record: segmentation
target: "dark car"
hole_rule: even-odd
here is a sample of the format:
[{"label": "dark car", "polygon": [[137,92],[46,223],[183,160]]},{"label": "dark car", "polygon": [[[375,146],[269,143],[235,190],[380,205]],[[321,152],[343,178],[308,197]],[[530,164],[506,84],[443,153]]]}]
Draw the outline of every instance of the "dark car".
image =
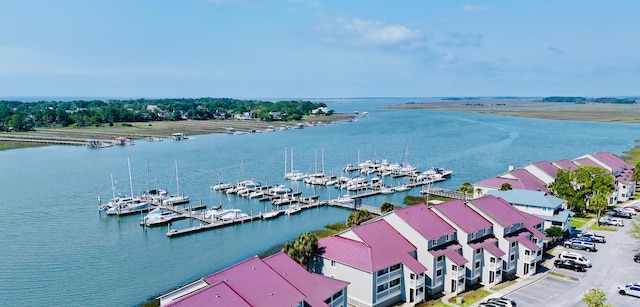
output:
[{"label": "dark car", "polygon": [[554,266],[558,268],[563,268],[573,270],[577,272],[583,272],[586,270],[586,266],[582,264],[576,262],[572,260],[561,260],[559,259],[554,261]]},{"label": "dark car", "polygon": [[580,241],[596,243],[597,242],[595,238],[586,236],[579,236],[572,240],[575,241]]},{"label": "dark car", "polygon": [[604,236],[593,233],[580,233],[576,236],[579,237],[588,237],[593,239],[598,243],[606,243],[606,239]]},{"label": "dark car", "polygon": [[640,263],[640,253],[638,253],[634,255],[634,260],[636,263]]},{"label": "dark car", "polygon": [[608,212],[609,215],[613,217],[618,217],[630,219],[632,218],[632,214],[631,213],[620,210],[612,210]]}]

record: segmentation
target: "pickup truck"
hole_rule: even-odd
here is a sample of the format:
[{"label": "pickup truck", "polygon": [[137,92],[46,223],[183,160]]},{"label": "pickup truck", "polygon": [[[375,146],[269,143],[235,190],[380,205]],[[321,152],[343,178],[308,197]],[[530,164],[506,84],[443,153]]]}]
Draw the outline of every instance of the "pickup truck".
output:
[{"label": "pickup truck", "polygon": [[563,246],[566,248],[585,250],[589,252],[593,251],[597,251],[596,244],[592,242],[583,241],[579,240],[568,240],[563,243]]}]

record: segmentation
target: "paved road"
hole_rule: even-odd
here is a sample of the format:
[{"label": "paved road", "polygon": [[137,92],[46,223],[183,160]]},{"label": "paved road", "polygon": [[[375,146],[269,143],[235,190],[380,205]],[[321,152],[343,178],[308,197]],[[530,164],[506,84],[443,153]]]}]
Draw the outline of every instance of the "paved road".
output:
[{"label": "paved road", "polygon": [[[591,288],[599,288],[604,291],[608,299],[607,303],[615,307],[640,306],[640,298],[629,296],[622,296],[617,293],[617,285],[640,281],[640,263],[633,262],[633,256],[640,247],[638,242],[630,238],[626,231],[629,227],[631,221],[625,219],[625,226],[619,228],[617,232],[610,232],[600,231],[596,233],[606,236],[607,243],[597,245],[599,251],[590,253],[577,250],[592,262],[593,267],[583,274],[564,269],[556,268],[551,269],[555,272],[576,278],[575,280],[548,275],[537,281],[504,296],[516,301],[519,307],[562,306],[586,306],[582,301],[583,294]],[[556,254],[564,249],[557,246]]]}]

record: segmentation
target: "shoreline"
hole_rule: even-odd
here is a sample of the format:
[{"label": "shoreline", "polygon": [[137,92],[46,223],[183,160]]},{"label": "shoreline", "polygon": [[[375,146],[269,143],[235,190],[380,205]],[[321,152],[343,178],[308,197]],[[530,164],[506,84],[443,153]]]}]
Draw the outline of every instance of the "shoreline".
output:
[{"label": "shoreline", "polygon": [[569,120],[619,123],[640,123],[640,104],[616,104],[594,103],[583,104],[539,102],[523,99],[490,99],[468,100],[444,100],[424,102],[417,102],[393,105],[385,107],[383,109],[399,109],[426,110],[448,112],[460,112],[464,113],[497,115],[556,120]]},{"label": "shoreline", "polygon": [[275,122],[227,120],[197,120],[117,123],[112,126],[104,125],[99,127],[65,128],[38,128],[34,131],[24,132],[12,132],[0,133],[0,150],[4,150],[60,144],[81,146],[87,143],[86,139],[96,139],[106,142],[111,142],[120,137],[136,140],[151,138],[170,138],[173,133],[182,133],[186,136],[219,133],[227,133],[227,128],[232,127],[237,131],[248,132],[265,129],[271,126],[277,127],[281,125],[294,125],[299,122],[304,123],[322,122],[326,124],[352,120],[355,116],[351,114],[341,113],[325,116],[307,116],[300,121],[292,122],[275,121]]}]

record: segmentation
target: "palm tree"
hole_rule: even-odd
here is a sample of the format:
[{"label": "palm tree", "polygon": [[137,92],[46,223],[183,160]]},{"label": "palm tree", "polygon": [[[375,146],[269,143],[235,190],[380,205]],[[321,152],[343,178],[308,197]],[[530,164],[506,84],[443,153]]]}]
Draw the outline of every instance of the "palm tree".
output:
[{"label": "palm tree", "polygon": [[289,255],[293,259],[301,265],[306,268],[308,268],[309,259],[318,248],[318,240],[317,236],[311,233],[306,232],[301,234],[294,241],[285,243],[283,247],[283,251]]},{"label": "palm tree", "polygon": [[380,207],[380,211],[382,214],[393,211],[395,209],[395,205],[393,203],[389,202],[384,202]]},{"label": "palm tree", "polygon": [[357,226],[371,219],[375,216],[374,214],[368,211],[364,210],[358,210],[353,212],[352,212],[348,217],[346,221],[346,226],[348,227],[352,227]]}]

